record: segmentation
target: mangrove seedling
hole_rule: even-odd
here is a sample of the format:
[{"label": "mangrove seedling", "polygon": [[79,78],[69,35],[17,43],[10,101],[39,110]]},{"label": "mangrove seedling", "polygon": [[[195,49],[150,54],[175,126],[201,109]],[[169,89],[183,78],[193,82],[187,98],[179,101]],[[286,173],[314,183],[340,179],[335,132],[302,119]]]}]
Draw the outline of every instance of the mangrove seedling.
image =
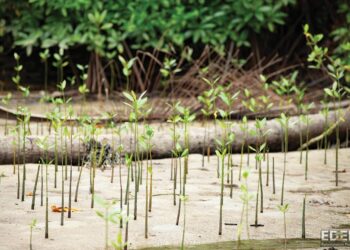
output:
[{"label": "mangrove seedling", "polygon": [[[209,85],[211,93],[211,101],[213,105],[212,106],[211,113],[213,114],[214,118],[214,133],[216,137],[217,135],[217,114],[218,112],[216,102],[217,99],[222,90],[222,86],[217,84],[219,83],[220,77],[218,77],[213,80],[212,81],[204,77],[202,77],[202,79],[205,83]],[[220,160],[218,156],[217,158],[217,178],[219,178],[220,170]],[[209,155],[211,154],[208,154],[208,162],[209,160]]]},{"label": "mangrove seedling", "polygon": [[15,139],[18,137],[18,133],[19,129],[17,124],[16,126],[11,128],[10,133],[13,139],[11,142],[13,151],[13,174],[16,174],[16,160],[17,156],[16,154],[18,146],[18,140]]},{"label": "mangrove seedling", "polygon": [[[299,118],[299,133],[300,147],[302,146],[303,142],[303,131],[301,127],[301,121],[303,121],[302,116],[304,112],[304,107],[303,100],[305,95],[306,87],[302,87],[294,86],[295,97],[298,111]],[[303,150],[301,148],[300,150],[300,157],[299,161],[301,165],[302,163]],[[306,141],[308,140],[307,138]]]},{"label": "mangrove seedling", "polygon": [[[31,209],[34,210],[35,206],[35,202],[37,186],[38,181],[39,177],[40,170],[41,166],[41,165],[39,162],[37,169],[36,177],[35,179],[34,186],[32,194],[32,198]],[[41,194],[41,207],[43,204],[42,205],[43,200],[42,198],[43,194],[43,191],[41,190],[42,191]],[[43,189],[43,181],[40,183],[42,184],[41,186]],[[43,179],[43,174],[42,177]]]},{"label": "mangrove seedling", "polygon": [[105,245],[104,249],[107,250],[108,250],[109,246],[109,223],[113,218],[113,213],[111,216],[110,211],[111,207],[115,205],[116,204],[116,200],[112,200],[111,202],[108,201],[98,197],[99,196],[95,196],[95,200],[100,206],[104,208],[104,211],[97,210],[95,211],[98,216],[104,220],[105,224]]},{"label": "mangrove seedling", "polygon": [[213,105],[213,89],[209,89],[211,90],[204,91],[198,98],[199,102],[204,106],[201,110],[201,111],[204,116],[204,121],[203,119],[204,127],[203,145],[202,154],[202,167],[204,167],[204,162],[205,154],[207,154],[208,160],[209,162],[210,150],[208,134],[208,121],[211,115],[212,115]]},{"label": "mangrove seedling", "polygon": [[303,199],[302,216],[302,239],[305,239],[306,237],[305,223],[306,217],[305,218],[306,213],[305,215],[306,205],[306,193]]},{"label": "mangrove seedling", "polygon": [[248,125],[248,121],[246,116],[245,115],[242,119],[242,121],[239,125],[241,130],[243,133],[243,140],[241,146],[240,158],[239,175],[238,177],[240,182],[242,174],[243,157],[244,149],[247,137]]},{"label": "mangrove seedling", "polygon": [[44,87],[46,93],[48,90],[48,59],[50,56],[49,49],[45,49],[45,50],[39,53],[39,55],[41,60],[44,64]]},{"label": "mangrove seedling", "polygon": [[278,205],[279,212],[280,210],[283,214],[284,231],[284,248],[287,249],[287,231],[286,216],[286,212],[287,212],[289,208],[289,204],[284,204],[286,205]]},{"label": "mangrove seedling", "polygon": [[[80,133],[78,134],[79,140],[79,152],[80,150],[80,141],[87,142],[89,141],[90,137],[91,136],[87,134],[88,126],[89,128],[89,123],[91,120],[91,118],[87,116],[83,116],[80,123],[81,123],[83,132],[83,138],[80,137]],[[76,202],[78,201],[78,197],[79,187],[83,169],[86,165],[88,163],[84,163],[83,165],[79,167],[79,174],[76,186],[75,192],[75,196],[74,201]],[[84,162],[80,162],[78,163],[82,163]],[[91,175],[90,173],[90,177],[91,179]],[[91,173],[91,170],[90,171]],[[91,184],[91,181],[90,182]]]},{"label": "mangrove seedling", "polygon": [[132,72],[131,70],[136,60],[136,58],[132,58],[128,61],[123,57],[120,55],[119,54],[118,58],[121,64],[122,64],[123,70],[122,69],[123,74],[126,78],[127,82],[126,83],[126,90],[129,91],[130,89],[130,76]]},{"label": "mangrove seedling", "polygon": [[30,229],[30,233],[29,242],[30,250],[31,250],[33,249],[32,244],[32,237],[33,229],[36,227],[37,221],[36,219],[33,219],[29,225]]},{"label": "mangrove seedling", "polygon": [[[104,209],[104,211],[96,210],[96,214],[105,221],[105,250],[109,250],[109,223],[118,224],[124,219],[128,219],[123,215],[121,210],[117,209],[118,208],[114,205],[118,202],[115,200],[108,201],[96,196],[95,199],[98,204]],[[117,240],[113,242],[114,241],[111,242],[114,249],[116,249],[120,250],[124,248],[126,244],[123,242],[122,237],[122,233],[120,229],[119,230],[117,236]]]},{"label": "mangrove seedling", "polygon": [[80,114],[83,114],[84,112],[84,108],[86,105],[86,96],[89,92],[89,90],[86,84],[87,84],[88,75],[87,70],[88,72],[88,67],[86,64],[85,66],[78,64],[77,67],[80,71],[80,78],[82,82],[82,83],[78,88],[79,93],[83,96],[83,101],[81,104],[80,110]]},{"label": "mangrove seedling", "polygon": [[[186,177],[188,173],[188,159],[190,147],[189,144],[189,127],[190,123],[194,121],[196,117],[196,115],[191,113],[189,108],[181,106],[182,105],[177,105],[176,108],[179,113],[180,113],[181,121],[183,123],[184,127],[184,146],[186,150],[187,148],[188,154],[185,156],[184,161],[184,171],[185,175],[184,176]],[[186,178],[184,178],[184,185],[186,182]]]},{"label": "mangrove seedling", "polygon": [[[310,104],[301,104],[301,108],[304,114],[300,116],[300,120],[304,123],[306,124],[306,135],[305,137],[306,141],[309,141],[309,128],[310,118],[308,115],[309,110],[315,105],[312,103],[308,103]],[[308,157],[309,151],[309,147],[307,144],[306,148],[305,161],[305,180],[307,180],[308,176],[308,164],[309,162]]]},{"label": "mangrove seedling", "polygon": [[65,56],[64,55],[64,50],[61,48],[60,48],[58,53],[54,53],[53,58],[54,56],[54,59],[53,66],[57,68],[57,82],[59,83],[63,81],[64,77],[64,73],[63,71],[64,67],[68,66],[68,61],[67,61]]},{"label": "mangrove seedling", "polygon": [[241,193],[240,198],[242,202],[242,208],[240,222],[238,225],[237,230],[237,249],[239,249],[241,237],[242,234],[244,221],[245,221],[246,227],[247,238],[250,239],[249,227],[248,218],[249,207],[249,203],[254,197],[253,195],[249,193],[248,184],[248,179],[250,172],[249,173],[249,168],[248,168],[243,171],[242,176],[244,183],[240,185],[240,187]]},{"label": "mangrove seedling", "polygon": [[183,214],[183,230],[182,235],[181,248],[179,249],[184,250],[185,248],[185,237],[186,221],[186,204],[188,200],[188,195],[181,195],[180,198],[183,203],[184,203]]},{"label": "mangrove seedling", "polygon": [[222,235],[222,220],[223,202],[224,185],[225,165],[224,167],[225,157],[227,152],[227,148],[225,143],[226,142],[217,140],[218,149],[215,151],[217,156],[218,156],[221,161],[221,178],[220,197],[220,203],[219,222],[219,235]]},{"label": "mangrove seedling", "polygon": [[48,151],[50,147],[48,140],[48,138],[47,136],[41,139],[38,139],[37,144],[37,145],[43,152],[42,162],[45,163],[45,207],[45,238],[48,238],[49,233],[48,232],[48,165],[52,163],[50,162],[48,162]]},{"label": "mangrove seedling", "polygon": [[31,114],[30,113],[28,109],[29,108],[25,108],[19,107],[19,110],[17,118],[21,127],[22,127],[22,143],[23,161],[22,160],[23,166],[22,186],[21,202],[22,201],[24,201],[25,195],[25,190],[26,170],[26,138],[29,133],[28,126],[29,128],[30,118]]},{"label": "mangrove seedling", "polygon": [[[72,178],[73,172],[72,174],[73,162],[73,124],[72,122],[71,125],[70,131],[68,131],[70,139],[70,147],[71,153],[70,151],[71,156],[70,161],[70,165],[69,184],[69,192],[68,209],[68,218],[71,218],[71,209],[72,191]],[[71,120],[73,116],[73,108],[71,104],[68,108],[68,115]]]},{"label": "mangrove seedling", "polygon": [[[172,124],[172,127],[170,128],[173,145],[173,149],[171,150],[176,150],[176,145],[178,141],[179,137],[179,136],[176,131],[177,125],[181,120],[181,118],[177,112],[176,106],[181,104],[179,103],[181,102],[177,102],[173,104],[168,104],[168,106],[170,106],[172,113],[167,122]],[[172,154],[171,167],[170,180],[173,180],[173,178],[175,178],[177,170],[177,161],[174,155],[175,154]],[[176,186],[176,180],[174,180],[174,186],[175,188]],[[176,205],[175,198],[174,200],[174,205]]]},{"label": "mangrove seedling", "polygon": [[[7,106],[9,103],[12,97],[12,95],[10,91],[5,97],[3,97],[1,101],[3,105]],[[4,134],[5,136],[8,135],[8,112],[6,112],[5,125],[4,130]]]},{"label": "mangrove seedling", "polygon": [[[145,238],[148,238],[148,214],[151,210],[152,196],[152,184],[153,180],[152,151],[152,146],[153,146],[151,141],[154,135],[154,131],[149,125],[145,125],[145,132],[143,136],[141,138],[141,143],[143,143],[147,153],[146,174],[146,191],[145,212]],[[150,175],[150,179],[149,181],[149,177]]]},{"label": "mangrove seedling", "polygon": [[275,187],[275,159],[273,156],[272,161],[272,174],[273,188],[273,193],[274,195],[276,190]]},{"label": "mangrove seedling", "polygon": [[336,136],[335,163],[336,167],[335,172],[335,183],[338,187],[338,165],[339,157],[338,153],[340,145],[339,130],[339,125],[343,120],[340,110],[340,103],[343,95],[350,93],[350,89],[348,87],[342,86],[342,80],[344,76],[345,67],[339,58],[335,59],[328,55],[328,48],[320,46],[319,43],[323,38],[323,34],[312,35],[309,31],[309,25],[305,23],[304,28],[304,34],[308,45],[312,51],[308,56],[308,60],[311,64],[310,67],[318,69],[322,68],[326,72],[333,82],[332,87],[324,89],[326,95],[331,98],[336,108],[335,117],[336,115],[336,121],[320,138],[326,136],[335,128],[336,132]]},{"label": "mangrove seedling", "polygon": [[172,59],[167,57],[166,56],[162,66],[162,67],[160,70],[160,72],[165,81],[162,81],[162,84],[165,90],[166,89],[170,86],[169,85],[168,83],[170,82],[171,96],[171,98],[174,98],[174,75],[177,73],[181,72],[181,70],[177,64],[176,59]]},{"label": "mangrove seedling", "polygon": [[186,147],[184,150],[178,142],[176,145],[176,150],[175,150],[172,152],[176,158],[180,158],[178,159],[179,165],[179,174],[180,178],[179,179],[180,189],[179,204],[176,222],[176,225],[180,224],[179,223],[181,207],[181,198],[180,200],[181,195],[184,196],[186,195],[186,191],[185,187],[186,183],[185,181],[186,177],[186,172],[184,168],[182,172],[181,165],[181,161],[183,158],[185,162],[186,157],[188,157],[189,150]]},{"label": "mangrove seedling", "polygon": [[284,151],[283,170],[282,184],[281,195],[281,206],[283,205],[284,197],[284,185],[285,181],[286,165],[287,160],[288,144],[288,136],[289,118],[283,112],[278,120],[283,130],[284,137],[283,138],[284,145],[283,147]]},{"label": "mangrove seedling", "polygon": [[[130,198],[129,200],[130,194],[129,190],[130,182],[130,173],[132,164],[132,160],[133,156],[131,153],[130,157],[126,152],[125,157],[125,163],[127,167],[128,171],[127,175],[127,179],[126,194],[125,199],[127,207],[127,218],[129,218],[130,206]],[[125,242],[129,242],[128,241],[129,223],[127,219],[125,229]]]},{"label": "mangrove seedling", "polygon": [[138,124],[139,120],[143,113],[147,102],[147,97],[143,97],[146,93],[147,92],[143,92],[138,98],[133,90],[130,92],[123,92],[124,97],[126,98],[128,102],[124,103],[131,109],[129,117],[130,122],[132,122],[134,126],[133,127],[134,148],[136,165],[135,170],[135,186],[134,209],[134,220],[138,219],[137,218],[137,193],[139,189],[139,179],[141,175],[140,156],[139,144],[138,140],[139,136],[139,128]]},{"label": "mangrove seedling", "polygon": [[259,77],[263,85],[263,89],[265,93],[265,95],[262,95],[257,98],[262,102],[258,105],[260,106],[259,109],[261,109],[266,115],[273,106],[273,104],[274,103],[270,102],[270,98],[271,99],[269,94],[268,93],[268,92],[270,85],[267,81],[266,77],[264,75],[260,75]]},{"label": "mangrove seedling", "polygon": [[[261,162],[263,159],[263,152],[266,146],[266,144],[264,143],[254,148],[250,146],[250,149],[256,153],[255,159],[258,165],[259,173],[258,186],[259,184],[258,192],[260,188],[260,212],[263,213],[263,192],[262,175]],[[256,209],[257,211],[257,206]],[[257,219],[256,220],[257,222]]]},{"label": "mangrove seedling", "polygon": [[[230,128],[230,124],[229,119],[230,121],[231,112],[233,108],[234,101],[237,99],[240,92],[239,91],[233,94],[234,95],[230,95],[225,91],[224,91],[219,94],[219,96],[221,100],[225,105],[226,106],[224,111],[220,109],[218,109],[219,112],[222,117],[222,118],[226,120],[225,125],[225,136],[228,136],[224,139],[227,141],[228,146],[227,150],[228,164],[228,170],[229,170],[231,169],[231,179],[233,182],[232,174],[232,160],[231,156],[232,152],[232,148],[231,144],[233,143],[234,138],[234,134],[231,133],[226,130]],[[229,183],[229,171],[227,173],[227,183]],[[232,187],[233,183],[231,183]]]},{"label": "mangrove seedling", "polygon": [[3,171],[2,173],[1,171],[0,176],[0,185],[1,183],[1,179],[4,177],[6,177]]},{"label": "mangrove seedling", "polygon": [[[257,108],[257,103],[255,99],[251,96],[251,92],[247,89],[244,89],[244,98],[241,103],[242,103],[243,106],[251,112],[253,113],[256,112]],[[247,144],[247,163],[249,166],[250,162],[250,151],[249,144]],[[246,133],[247,132],[252,135],[257,132],[254,131],[256,130],[248,130],[248,125]]]},{"label": "mangrove seedling", "polygon": [[[335,77],[337,77],[337,80],[335,80],[332,86],[332,88],[325,88],[324,90],[326,94],[327,95],[333,99],[334,104],[337,108],[336,114],[336,118],[339,119],[340,117],[340,111],[339,104],[337,107],[336,102],[340,103],[342,95],[342,90],[343,90],[339,84],[340,79],[341,77],[337,75],[342,73],[337,72],[334,72],[334,76]],[[340,132],[339,125],[336,125],[336,137],[335,158],[335,182],[337,187],[338,185],[338,180],[339,182],[338,174],[339,158],[340,138]],[[333,68],[334,71],[336,71],[337,70]]]},{"label": "mangrove seedling", "polygon": [[59,127],[61,126],[60,119],[60,115],[59,108],[57,107],[55,107],[51,112],[47,113],[46,117],[50,122],[50,127],[52,126],[54,130],[54,162],[55,166],[54,171],[54,188],[57,188],[57,182],[58,162],[58,144],[57,146],[58,141],[58,137]]},{"label": "mangrove seedling", "polygon": [[322,108],[321,112],[323,115],[325,120],[324,124],[323,133],[325,134],[324,139],[324,143],[323,141],[324,147],[324,165],[328,164],[327,163],[327,151],[329,142],[328,141],[328,136],[326,132],[329,128],[328,120],[329,110],[329,106],[327,101],[325,100],[320,102],[323,104],[323,110]]},{"label": "mangrove seedling", "polygon": [[14,58],[16,62],[16,67],[15,65],[14,69],[16,73],[15,76],[12,77],[12,82],[17,86],[15,87],[19,88],[21,80],[20,72],[23,70],[23,65],[20,64],[20,57],[15,51],[14,56]]}]

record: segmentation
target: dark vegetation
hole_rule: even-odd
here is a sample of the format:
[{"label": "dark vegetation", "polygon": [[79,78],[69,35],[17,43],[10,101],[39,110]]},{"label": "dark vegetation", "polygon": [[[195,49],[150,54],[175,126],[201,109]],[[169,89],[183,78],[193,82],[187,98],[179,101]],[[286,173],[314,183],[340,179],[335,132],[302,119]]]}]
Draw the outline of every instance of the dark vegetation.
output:
[{"label": "dark vegetation", "polygon": [[[114,91],[128,88],[138,92],[146,91],[160,95],[170,92],[178,96],[192,97],[197,96],[208,87],[201,81],[202,77],[214,79],[220,75],[220,82],[232,81],[236,88],[243,88],[255,85],[257,76],[263,73],[274,79],[282,73],[287,75],[295,70],[299,70],[298,81],[307,81],[309,86],[315,88],[328,82],[326,77],[320,72],[307,70],[305,59],[309,51],[302,33],[302,24],[309,23],[311,32],[325,34],[323,41],[336,57],[341,57],[344,64],[350,65],[349,46],[350,5],[346,1],[339,1],[254,0],[216,1],[192,0],[185,3],[178,1],[95,1],[85,0],[72,2],[35,0],[29,1],[9,1],[1,0],[0,21],[0,53],[1,71],[0,90],[12,89],[13,85],[9,84],[13,75],[13,52],[18,51],[24,69],[21,73],[22,81],[31,85],[32,89],[42,89],[48,80],[48,90],[54,90],[56,85],[65,78],[70,79],[68,86],[75,90],[84,83],[91,93],[111,95]],[[349,82],[349,65],[345,77]],[[318,97],[323,95],[322,87]],[[82,80],[82,72],[87,76]]]}]

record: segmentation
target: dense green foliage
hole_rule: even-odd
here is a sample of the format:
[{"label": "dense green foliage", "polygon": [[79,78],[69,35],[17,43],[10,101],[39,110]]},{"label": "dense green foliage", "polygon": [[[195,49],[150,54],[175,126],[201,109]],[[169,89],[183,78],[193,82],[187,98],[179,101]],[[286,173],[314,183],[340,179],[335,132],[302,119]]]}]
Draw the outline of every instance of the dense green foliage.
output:
[{"label": "dense green foliage", "polygon": [[285,16],[284,7],[295,3],[295,0],[228,0],[224,1],[216,0],[207,1],[203,0],[175,1],[167,0],[155,1],[135,0],[103,1],[81,0],[70,1],[22,0],[14,1],[0,0],[1,9],[0,13],[2,17],[0,27],[0,34],[9,33],[13,38],[15,44],[26,48],[29,54],[35,46],[46,48],[58,46],[64,49],[79,45],[86,45],[90,51],[95,51],[104,56],[112,57],[116,48],[121,48],[121,43],[127,40],[133,48],[149,48],[168,49],[172,46],[183,47],[186,42],[208,44],[219,49],[229,40],[233,41],[237,46],[249,46],[248,36],[253,32],[258,33],[265,29],[273,32],[276,26],[284,23]]},{"label": "dense green foliage", "polygon": [[338,9],[339,14],[344,15],[344,19],[343,24],[336,28],[331,34],[333,38],[333,39],[337,45],[334,51],[334,57],[336,58],[340,58],[342,59],[342,63],[345,67],[346,73],[345,72],[346,81],[350,83],[350,27],[350,3],[344,3],[339,6],[339,11]]},{"label": "dense green foliage", "polygon": [[[90,93],[102,93],[106,88],[111,90],[126,86],[137,91],[144,91],[147,86],[158,90],[165,86],[173,85],[173,78],[176,73],[184,74],[191,65],[191,60],[200,54],[207,45],[229,61],[231,54],[239,50],[238,59],[245,62],[248,55],[253,54],[253,59],[249,67],[264,59],[268,60],[277,54],[286,61],[281,65],[299,63],[308,52],[302,37],[302,24],[310,23],[310,31],[325,35],[321,45],[325,45],[330,49],[329,54],[341,60],[345,70],[345,81],[350,82],[350,4],[345,0],[338,0],[331,2],[323,0],[317,3],[292,0],[182,0],[128,0],[108,1],[76,0],[72,1],[22,0],[9,1],[0,0],[0,55],[12,56],[13,49],[25,50],[29,56],[35,48],[40,52],[40,58],[44,65],[45,76],[38,80],[44,79],[46,89],[49,82],[53,82],[52,69],[57,70],[57,83],[72,75],[80,81],[79,73],[85,74],[83,81]],[[137,50],[152,52],[152,59],[156,58],[157,66],[153,67],[151,58],[141,58]],[[1,76],[7,81],[12,78],[12,73],[8,73]],[[84,66],[84,70],[76,69],[72,65],[78,63]],[[85,50],[92,54],[88,62]],[[162,76],[156,76],[160,70]],[[185,63],[180,59],[186,58]]]}]

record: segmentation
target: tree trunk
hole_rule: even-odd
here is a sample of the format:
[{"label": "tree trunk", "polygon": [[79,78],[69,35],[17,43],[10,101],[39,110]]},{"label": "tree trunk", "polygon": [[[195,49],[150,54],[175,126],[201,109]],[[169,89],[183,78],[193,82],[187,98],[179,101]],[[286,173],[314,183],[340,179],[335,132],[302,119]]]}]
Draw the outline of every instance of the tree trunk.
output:
[{"label": "tree trunk", "polygon": [[[162,158],[171,157],[171,152],[173,145],[171,131],[162,129],[155,132],[153,139],[152,158]],[[280,151],[282,134],[281,126],[277,119],[272,119],[267,121],[265,129],[269,131],[267,138],[267,144],[270,152],[275,151]],[[299,124],[300,120],[298,116],[290,117],[288,132],[289,150],[295,150],[299,148],[299,137],[300,129],[306,132],[306,123]],[[10,136],[0,137],[0,164],[12,164],[13,160],[13,146],[12,141],[18,138]],[[190,153],[202,153],[203,139],[205,128],[197,127],[190,127],[189,131]],[[36,144],[37,136],[27,136],[26,140],[26,162],[31,163],[39,162],[41,151]],[[318,136],[324,132],[325,117],[321,114],[309,115],[310,119],[309,130],[309,139]],[[244,140],[244,134],[237,123],[233,123],[232,130],[235,134],[235,139],[232,145],[232,152],[240,152],[242,144]],[[344,141],[347,128],[350,127],[350,107],[342,111],[342,116],[345,120],[339,124],[341,137]],[[212,128],[208,129],[209,137],[210,152],[215,152],[215,139],[220,139],[223,134],[223,130],[218,127],[216,137],[213,125]],[[73,162],[77,163],[79,155],[83,154],[84,148],[82,145],[79,152],[79,143],[77,139],[73,139],[73,150],[70,149],[70,143],[68,143],[68,152],[72,152]],[[132,134],[124,134],[121,141],[126,152],[132,152],[133,138]],[[262,139],[257,136],[248,135],[245,141],[250,145],[255,145]],[[98,138],[99,142],[105,140],[111,145],[119,146],[117,142],[111,143],[112,135],[100,135]],[[328,117],[328,124],[331,125],[337,121],[335,111],[330,111]],[[54,148],[49,148],[49,159],[54,159]],[[250,121],[248,125],[249,130],[255,129],[254,121]],[[183,145],[183,131],[178,127],[178,131],[181,136],[180,141]],[[54,145],[54,135],[48,138],[50,145]],[[329,140],[335,139],[334,133],[329,134]],[[62,159],[60,151],[58,159]],[[62,148],[59,144],[57,148]],[[15,155],[19,155],[18,151]]]}]

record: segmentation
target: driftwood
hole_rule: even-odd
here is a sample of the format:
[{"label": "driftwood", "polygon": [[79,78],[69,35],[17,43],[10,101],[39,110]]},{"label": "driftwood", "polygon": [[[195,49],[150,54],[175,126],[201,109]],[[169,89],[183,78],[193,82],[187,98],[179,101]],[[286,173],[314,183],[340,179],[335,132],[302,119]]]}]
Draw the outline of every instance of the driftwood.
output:
[{"label": "driftwood", "polygon": [[[169,131],[160,128],[154,133],[152,156],[154,158],[163,158],[171,156],[172,143],[172,139]],[[270,151],[277,151],[281,150],[281,145],[282,131],[281,126],[277,119],[272,119],[267,121],[265,129],[269,131],[267,138],[267,143]],[[306,129],[306,124],[300,121],[298,116],[290,117],[289,128],[289,150],[295,150],[299,148],[299,134],[301,130],[305,135]],[[18,138],[10,136],[0,137],[0,164],[13,164],[14,146],[12,142]],[[237,123],[233,123],[231,130],[237,135],[232,145],[233,152],[240,152],[243,141],[251,145],[261,142],[261,137],[249,135],[246,137]],[[190,153],[202,153],[203,147],[204,128],[198,127],[190,127],[189,133],[190,149]],[[26,141],[26,163],[35,163],[39,161],[42,152],[36,144],[39,136],[27,136]],[[324,132],[325,124],[325,117],[321,114],[308,115],[310,119],[309,128],[309,138],[313,138],[319,136]],[[74,163],[78,162],[79,157],[82,157],[84,149],[83,143],[76,138],[72,142],[73,147],[71,151],[69,138],[67,138],[68,163],[70,163],[71,157]],[[346,130],[350,127],[350,107],[341,111],[343,120],[339,125],[340,129],[340,134],[344,140]],[[221,137],[224,131],[217,125],[217,134],[215,134],[214,126],[211,126],[208,130],[209,145],[213,154],[215,147],[215,139]],[[121,141],[126,152],[133,153],[134,144],[131,133],[122,134]],[[118,146],[119,139],[114,135],[100,135],[97,140],[106,142],[115,147]],[[48,136],[49,144],[53,146],[49,149],[49,158],[54,159],[54,135]],[[328,118],[328,126],[330,126],[338,121],[335,111],[330,111]],[[60,137],[57,141],[58,146],[59,160],[61,159],[62,150]],[[255,129],[254,122],[248,122],[249,129]],[[178,131],[181,136],[180,143],[182,143],[183,137],[183,131],[180,127]],[[16,155],[21,155],[20,162],[23,162],[23,153],[16,151]],[[330,140],[334,139],[334,131],[328,135]]]},{"label": "driftwood", "polygon": [[[282,113],[287,113],[291,115],[298,115],[298,111],[295,105],[288,105],[286,106],[278,107],[274,107],[267,111],[260,111],[254,113],[242,107],[240,109],[234,110],[230,113],[232,119],[239,119],[244,116],[246,116],[250,119],[257,117],[261,117],[274,118],[278,117]],[[16,120],[19,114],[16,114],[16,110],[5,107],[0,105],[0,118],[7,119]],[[100,116],[98,117],[90,117],[94,120],[98,120],[100,124],[106,123],[112,120],[115,122],[127,122],[128,118],[115,115],[109,118]],[[350,100],[343,100],[340,104],[334,105],[333,103],[329,103],[328,106],[329,110],[333,110],[337,108],[347,108],[350,104]],[[31,121],[44,122],[50,122],[46,115],[33,113],[31,116]],[[165,121],[168,119],[163,115],[158,115],[153,113],[144,119],[149,120],[156,120]],[[311,114],[314,114],[325,108],[324,104],[319,103],[313,107],[310,111]],[[198,118],[204,118],[200,110],[202,108],[201,105],[196,105],[196,108],[194,108],[193,112],[196,113]],[[79,118],[74,116],[65,120],[69,123],[72,122],[78,122]],[[155,106],[162,106],[163,104],[156,103]]]}]

